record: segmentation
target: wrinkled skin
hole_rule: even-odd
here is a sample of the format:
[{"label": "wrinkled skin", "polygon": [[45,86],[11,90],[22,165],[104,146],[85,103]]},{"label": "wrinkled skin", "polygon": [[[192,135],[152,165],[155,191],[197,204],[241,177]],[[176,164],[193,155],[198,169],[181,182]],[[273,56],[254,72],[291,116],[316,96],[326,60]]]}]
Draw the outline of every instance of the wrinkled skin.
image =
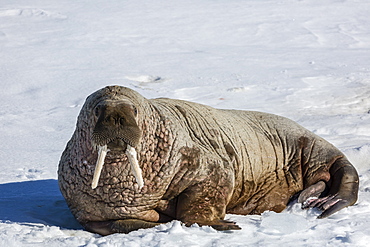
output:
[{"label": "wrinkled skin", "polygon": [[[76,218],[87,230],[104,235],[115,233],[125,233],[142,228],[147,228],[176,219],[190,225],[194,223],[211,226],[219,230],[241,229],[234,223],[224,220],[225,213],[242,214],[260,214],[267,210],[279,212],[283,210],[291,198],[299,193],[298,201],[303,204],[303,208],[317,207],[324,211],[319,217],[326,217],[356,202],[359,182],[357,172],[341,152],[329,143],[288,119],[266,113],[230,110],[220,110],[194,103],[184,101],[167,99],[146,99],[133,90],[117,86],[102,88],[88,97],[79,115],[75,132],[62,155],[58,171],[59,185],[71,211]],[[145,186],[140,190],[130,169],[125,151],[127,144],[136,148]],[[96,145],[106,145],[109,149],[97,188],[91,189],[91,183],[97,157]]]}]

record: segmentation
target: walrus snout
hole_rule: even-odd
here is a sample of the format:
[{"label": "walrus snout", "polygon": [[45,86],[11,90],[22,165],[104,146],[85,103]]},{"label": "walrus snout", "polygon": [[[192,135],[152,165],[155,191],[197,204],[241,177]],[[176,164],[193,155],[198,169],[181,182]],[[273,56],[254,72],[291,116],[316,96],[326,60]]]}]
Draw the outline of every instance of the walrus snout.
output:
[{"label": "walrus snout", "polygon": [[138,163],[137,157],[137,153],[135,149],[139,143],[141,136],[141,131],[136,122],[137,112],[136,108],[132,105],[125,101],[103,101],[96,106],[93,110],[93,113],[97,119],[91,138],[93,145],[97,147],[98,151],[98,157],[92,183],[92,190],[97,187],[101,171],[103,168],[105,158],[108,152],[112,152],[114,156],[115,151],[116,152],[120,153],[124,151],[130,163],[132,172],[136,179],[140,190],[143,187],[144,183],[141,169]]},{"label": "walrus snout", "polygon": [[136,108],[132,105],[126,102],[119,101],[111,103],[113,101],[105,102],[105,101],[100,103],[94,108],[93,113],[97,119],[97,121],[92,134],[92,141],[95,146],[99,146],[110,145],[112,149],[119,147],[125,148],[122,141],[133,147],[137,147],[140,141],[141,135],[141,131],[136,121],[137,113]]}]

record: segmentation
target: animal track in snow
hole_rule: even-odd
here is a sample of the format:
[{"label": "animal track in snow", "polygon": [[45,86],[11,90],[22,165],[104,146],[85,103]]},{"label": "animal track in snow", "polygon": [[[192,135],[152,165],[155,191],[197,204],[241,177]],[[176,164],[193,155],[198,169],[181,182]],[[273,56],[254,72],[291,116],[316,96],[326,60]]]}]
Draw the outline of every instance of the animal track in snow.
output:
[{"label": "animal track in snow", "polygon": [[17,176],[17,178],[26,179],[36,179],[40,178],[40,177],[43,173],[43,171],[38,169],[32,169],[34,168],[29,169],[23,168],[22,169],[18,169],[19,173]]},{"label": "animal track in snow", "polygon": [[154,83],[158,83],[163,81],[164,79],[158,76],[142,75],[138,76],[126,76],[126,79],[133,81],[139,82],[143,84]]},{"label": "animal track in snow", "polygon": [[250,87],[245,87],[246,86],[242,87],[238,87],[228,88],[227,91],[230,92],[234,92],[239,93],[237,92],[242,92],[250,90]]},{"label": "animal track in snow", "polygon": [[22,16],[25,17],[39,17],[43,18],[60,19],[65,19],[68,17],[59,13],[48,11],[42,9],[30,8],[16,8],[14,9],[1,9],[0,12],[0,17]]}]

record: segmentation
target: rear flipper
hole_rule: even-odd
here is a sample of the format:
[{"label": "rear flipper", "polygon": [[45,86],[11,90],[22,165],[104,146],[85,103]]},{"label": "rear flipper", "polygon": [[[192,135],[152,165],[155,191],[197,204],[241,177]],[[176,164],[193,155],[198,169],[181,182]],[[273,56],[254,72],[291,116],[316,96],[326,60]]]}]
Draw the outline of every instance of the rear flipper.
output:
[{"label": "rear flipper", "polygon": [[[302,209],[312,208],[316,207],[324,212],[317,218],[325,218],[348,206],[353,205],[357,200],[359,182],[359,178],[357,172],[347,159],[343,158],[340,158],[332,165],[329,171],[330,173],[330,179],[328,183],[320,181],[314,184],[302,191],[297,201],[302,204]],[[328,189],[327,196],[324,191]],[[323,196],[324,193],[324,197],[318,198],[319,196]]]},{"label": "rear flipper", "polygon": [[135,230],[147,228],[151,228],[160,224],[162,223],[150,222],[146,221],[137,219],[126,219],[125,220],[121,220],[99,221],[94,221],[88,222],[83,225],[85,229],[91,232],[96,233],[97,233],[104,236],[116,233],[128,233]]}]

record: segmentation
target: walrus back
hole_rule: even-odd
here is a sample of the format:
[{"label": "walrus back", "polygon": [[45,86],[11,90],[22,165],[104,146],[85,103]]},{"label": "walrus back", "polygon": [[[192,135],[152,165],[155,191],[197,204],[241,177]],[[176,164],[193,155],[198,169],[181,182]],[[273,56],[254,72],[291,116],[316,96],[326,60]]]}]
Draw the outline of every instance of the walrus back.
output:
[{"label": "walrus back", "polygon": [[[235,190],[228,207],[230,212],[242,214],[259,214],[266,210],[282,211],[292,196],[318,181],[329,181],[330,177],[329,171],[330,167],[338,158],[343,157],[342,153],[330,143],[291,120],[277,115],[253,111],[231,110],[222,110],[199,104],[185,101],[168,99],[157,99],[151,101],[164,116],[172,115],[172,119],[180,130],[184,130],[191,140],[188,144],[199,148],[204,151],[202,155],[217,157],[222,160],[226,160],[233,167],[235,175]],[[243,198],[250,198],[247,207]]]}]

